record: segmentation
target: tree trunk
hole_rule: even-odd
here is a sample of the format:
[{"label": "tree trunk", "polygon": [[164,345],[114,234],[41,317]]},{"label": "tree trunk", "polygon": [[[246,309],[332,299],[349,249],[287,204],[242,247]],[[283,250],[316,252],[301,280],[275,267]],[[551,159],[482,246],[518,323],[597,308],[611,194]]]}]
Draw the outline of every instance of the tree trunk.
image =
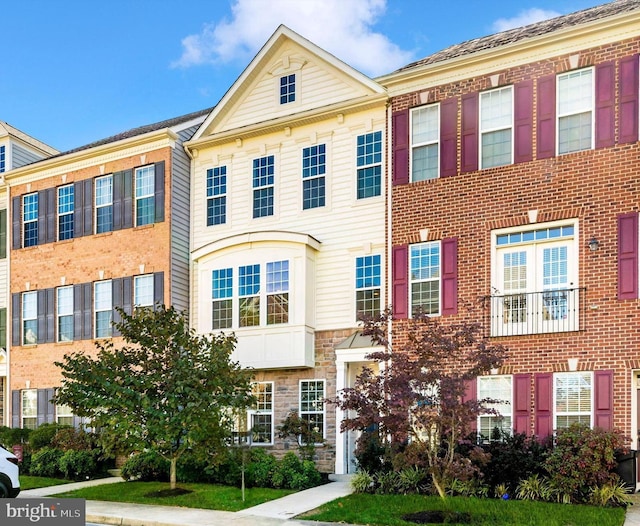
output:
[{"label": "tree trunk", "polygon": [[177,456],[176,458],[175,456],[171,458],[170,463],[170,489],[173,490],[175,489],[177,484],[176,485],[177,460]]},{"label": "tree trunk", "polygon": [[432,479],[433,485],[441,499],[446,499],[446,493],[444,483],[441,481],[439,479],[435,474],[436,473],[432,473]]}]

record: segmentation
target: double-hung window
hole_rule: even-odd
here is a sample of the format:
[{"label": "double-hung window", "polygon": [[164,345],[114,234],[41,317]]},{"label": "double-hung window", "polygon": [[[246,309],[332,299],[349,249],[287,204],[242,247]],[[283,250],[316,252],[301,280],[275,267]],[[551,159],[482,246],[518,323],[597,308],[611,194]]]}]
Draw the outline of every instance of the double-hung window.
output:
[{"label": "double-hung window", "polygon": [[289,260],[270,262],[266,263],[266,289],[267,321],[267,325],[286,323],[288,322],[289,310]]},{"label": "double-hung window", "polygon": [[439,170],[440,109],[438,104],[433,104],[411,110],[411,181],[419,181],[433,179],[438,177]]},{"label": "double-hung window", "polygon": [[274,386],[273,382],[258,382],[253,384],[252,392],[256,399],[256,404],[253,410],[249,414],[250,430],[252,434],[252,442],[259,444],[272,444],[274,432],[274,420],[273,415],[274,409],[273,400]]},{"label": "double-hung window", "polygon": [[155,165],[151,165],[135,169],[135,226],[141,226],[154,223],[155,219]]},{"label": "double-hung window", "polygon": [[513,160],[513,89],[511,85],[485,92],[480,94],[480,128],[481,168],[487,168],[511,164]]},{"label": "double-hung window", "polygon": [[357,319],[376,317],[380,312],[381,274],[381,255],[375,254],[356,258],[356,281],[355,285],[356,293],[356,313]]},{"label": "double-hung window", "polygon": [[382,133],[379,131],[357,136],[356,158],[357,174],[357,198],[360,199],[377,196],[381,195],[382,169]]},{"label": "double-hung window", "polygon": [[270,216],[274,215],[274,155],[253,159],[253,217],[256,218]]},{"label": "double-hung window", "polygon": [[73,286],[65,286],[56,288],[56,303],[57,325],[57,342],[72,341],[74,336],[74,303]]},{"label": "double-hung window", "polygon": [[495,263],[492,267],[495,272],[493,286],[495,294],[491,299],[492,336],[571,331],[578,330],[580,300],[577,285],[577,251],[575,245],[577,237],[577,225],[573,222],[504,231],[495,234]]},{"label": "double-hung window", "polygon": [[321,144],[302,149],[302,170],[303,192],[303,210],[325,206],[325,183],[326,161],[326,144]]},{"label": "double-hung window", "polygon": [[557,103],[558,153],[561,154],[594,148],[594,73],[593,67],[561,74],[557,78]]},{"label": "double-hung window", "polygon": [[32,193],[23,196],[23,246],[26,247],[34,246],[38,244],[38,193]]},{"label": "double-hung window", "polygon": [[112,336],[112,284],[111,280],[96,282],[94,285],[94,316],[95,338],[107,338]]},{"label": "double-hung window", "polygon": [[325,384],[325,380],[302,380],[300,383],[300,418],[308,423],[310,431],[319,438],[325,436],[325,417],[324,412]]},{"label": "double-hung window", "polygon": [[21,391],[21,408],[22,428],[27,429],[35,429],[37,426],[37,415],[38,389],[27,389]]},{"label": "double-hung window", "polygon": [[95,194],[96,234],[108,232],[113,230],[113,175],[107,175],[95,178]]},{"label": "double-hung window", "polygon": [[62,241],[63,240],[72,239],[74,236],[74,185],[70,184],[58,188],[57,195],[58,223],[58,240]]},{"label": "double-hung window", "polygon": [[581,423],[592,427],[593,389],[593,372],[568,372],[554,374],[554,392],[555,422],[554,429],[559,429],[566,428],[575,423]]},{"label": "double-hung window", "polygon": [[226,223],[227,179],[227,171],[226,166],[212,168],[207,170],[206,183],[207,209],[207,227]]},{"label": "double-hung window", "polygon": [[37,318],[38,310],[37,311],[38,298],[37,291],[30,292],[24,292],[22,295],[22,339],[23,345],[33,345],[38,343],[38,322]]},{"label": "double-hung window", "polygon": [[231,328],[233,321],[233,268],[225,268],[212,270],[212,329],[217,330]]},{"label": "double-hung window", "polygon": [[149,307],[154,307],[154,276],[152,275],[134,276],[134,308]]},{"label": "double-hung window", "polygon": [[1,173],[5,172],[6,168],[6,150],[4,145],[0,146],[0,173]]},{"label": "double-hung window", "polygon": [[245,327],[256,326],[260,324],[260,264],[239,266],[239,327]]},{"label": "double-hung window", "polygon": [[441,251],[441,243],[436,241],[411,245],[409,258],[411,311],[413,315],[420,313],[429,314],[440,314],[440,303]]},{"label": "double-hung window", "polygon": [[280,77],[280,104],[285,104],[290,103],[295,101],[296,87],[296,74],[290,74]]},{"label": "double-hung window", "polygon": [[486,408],[494,411],[498,414],[487,413],[479,415],[478,427],[479,433],[483,440],[492,440],[496,431],[511,434],[513,426],[512,423],[512,376],[507,375],[478,376],[477,395],[478,400],[491,399],[497,402],[486,404]]},{"label": "double-hung window", "polygon": [[74,422],[74,417],[73,412],[70,406],[61,404],[56,404],[55,409],[56,419],[56,423],[60,425],[73,426]]}]

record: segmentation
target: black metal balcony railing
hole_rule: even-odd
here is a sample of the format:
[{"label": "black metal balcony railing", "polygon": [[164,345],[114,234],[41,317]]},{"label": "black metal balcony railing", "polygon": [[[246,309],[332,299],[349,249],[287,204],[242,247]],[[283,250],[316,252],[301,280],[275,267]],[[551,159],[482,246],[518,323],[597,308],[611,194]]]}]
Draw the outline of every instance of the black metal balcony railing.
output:
[{"label": "black metal balcony railing", "polygon": [[584,318],[585,288],[573,288],[537,292],[497,295],[493,295],[486,298],[489,309],[490,335],[494,337],[533,334],[577,331],[584,327]]}]

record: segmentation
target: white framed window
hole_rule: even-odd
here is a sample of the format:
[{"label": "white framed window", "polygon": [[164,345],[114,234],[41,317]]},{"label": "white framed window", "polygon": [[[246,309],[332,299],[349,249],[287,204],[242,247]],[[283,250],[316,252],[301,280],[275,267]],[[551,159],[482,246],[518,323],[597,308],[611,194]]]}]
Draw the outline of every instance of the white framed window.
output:
[{"label": "white framed window", "polygon": [[38,197],[38,193],[32,193],[23,196],[23,211],[23,247],[28,247],[38,245],[38,212],[39,208]]},{"label": "white framed window", "polygon": [[135,226],[141,226],[154,223],[155,219],[155,165],[151,165],[135,169]]},{"label": "white framed window", "polygon": [[35,429],[37,426],[37,389],[26,389],[21,391],[21,412],[22,428],[27,429]]},{"label": "white framed window", "polygon": [[274,215],[275,169],[275,158],[272,154],[268,156],[259,158],[253,160],[253,176],[252,180],[253,194],[253,218],[265,217]]},{"label": "white framed window", "polygon": [[326,159],[326,144],[319,144],[302,149],[302,187],[303,199],[302,197],[303,210],[325,206],[325,195],[326,191],[325,187]]},{"label": "white framed window", "polygon": [[68,405],[56,404],[55,408],[56,414],[56,423],[60,425],[64,425],[73,426],[74,421],[74,416],[72,410]]},{"label": "white framed window", "polygon": [[441,272],[441,243],[437,241],[429,242],[410,245],[409,265],[410,277],[410,289],[411,313],[440,314],[441,290],[440,284]]},{"label": "white framed window", "polygon": [[227,203],[227,166],[221,166],[213,168],[207,170],[206,177],[206,190],[207,222],[207,226],[212,226],[226,223]]},{"label": "white framed window", "polygon": [[65,286],[56,288],[56,304],[57,326],[57,342],[73,341],[74,336],[74,303],[73,286]]},{"label": "white framed window", "polygon": [[266,324],[270,325],[288,323],[289,317],[289,260],[266,262],[266,295],[267,314]]},{"label": "white framed window", "polygon": [[511,435],[513,427],[512,412],[512,398],[513,394],[512,377],[511,375],[478,376],[477,393],[478,400],[489,399],[497,400],[497,402],[486,405],[487,409],[491,409],[497,411],[498,415],[489,413],[481,414],[478,419],[478,431],[483,440],[493,440],[495,429]]},{"label": "white framed window", "polygon": [[274,389],[274,382],[257,382],[253,384],[252,391],[257,400],[253,410],[249,411],[248,418],[252,435],[252,440],[253,444],[269,445],[273,444],[274,438],[274,403],[273,399]]},{"label": "white framed window", "polygon": [[0,173],[1,173],[5,172],[6,168],[6,152],[5,145],[1,145],[0,148]]},{"label": "white framed window", "polygon": [[411,122],[411,181],[419,181],[437,178],[439,174],[440,107],[439,103],[412,109],[410,114]]},{"label": "white framed window", "polygon": [[513,86],[507,86],[484,92],[480,94],[480,150],[481,168],[487,168],[511,164],[513,163],[513,121],[514,109]]},{"label": "white framed window", "polygon": [[356,318],[359,319],[370,317],[375,317],[380,314],[381,280],[381,256],[378,254],[356,257],[355,281],[356,299]]},{"label": "white framed window", "polygon": [[357,176],[356,181],[357,191],[356,193],[357,199],[362,199],[381,195],[382,183],[382,155],[383,151],[382,146],[382,131],[377,131],[357,136],[356,157]]},{"label": "white framed window", "polygon": [[280,104],[286,104],[290,103],[295,102],[296,98],[296,74],[288,74],[280,77],[279,89],[280,99]]},{"label": "white framed window", "polygon": [[95,216],[96,234],[113,231],[113,176],[111,174],[95,178]]},{"label": "white framed window", "polygon": [[508,229],[493,232],[494,249],[492,263],[492,288],[494,292],[491,301],[492,336],[572,331],[579,330],[580,292],[578,284],[578,222],[574,220],[528,226],[524,228]]},{"label": "white framed window", "polygon": [[222,269],[216,269],[212,271],[212,326],[213,330],[217,330],[231,328],[233,323],[233,268],[224,268]]},{"label": "white framed window", "polygon": [[111,280],[107,280],[94,283],[94,316],[95,338],[108,338],[112,336],[112,284]]},{"label": "white framed window", "polygon": [[557,121],[558,153],[561,154],[594,148],[594,108],[595,94],[594,71],[592,67],[557,75]]},{"label": "white framed window", "polygon": [[554,383],[554,429],[561,429],[566,428],[575,423],[585,424],[591,427],[593,424],[592,412],[593,404],[593,372],[567,372],[565,373],[555,373],[553,377]]},{"label": "white framed window", "polygon": [[134,307],[154,307],[154,275],[145,275],[143,276],[134,276]]},{"label": "white framed window", "polygon": [[58,215],[58,240],[63,240],[72,239],[74,236],[74,185],[72,184],[62,186],[57,189],[57,199],[58,203],[57,207]]},{"label": "white framed window", "polygon": [[35,345],[38,341],[37,301],[37,294],[36,290],[31,292],[26,292],[22,294],[22,339],[23,345]]},{"label": "white framed window", "polygon": [[308,423],[311,430],[324,438],[325,438],[325,406],[324,402],[325,396],[325,380],[300,380],[300,418]]}]

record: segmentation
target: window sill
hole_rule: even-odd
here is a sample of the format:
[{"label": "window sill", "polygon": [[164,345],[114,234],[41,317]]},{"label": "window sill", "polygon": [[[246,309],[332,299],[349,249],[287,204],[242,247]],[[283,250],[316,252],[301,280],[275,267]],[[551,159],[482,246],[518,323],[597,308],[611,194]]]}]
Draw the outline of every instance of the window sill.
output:
[{"label": "window sill", "polygon": [[155,223],[151,223],[149,224],[138,226],[134,226],[133,228],[134,232],[136,230],[143,230],[153,228],[155,227]]},{"label": "window sill", "polygon": [[67,346],[72,345],[74,344],[74,340],[65,340],[63,341],[59,341],[55,342],[55,345],[58,346]]}]

